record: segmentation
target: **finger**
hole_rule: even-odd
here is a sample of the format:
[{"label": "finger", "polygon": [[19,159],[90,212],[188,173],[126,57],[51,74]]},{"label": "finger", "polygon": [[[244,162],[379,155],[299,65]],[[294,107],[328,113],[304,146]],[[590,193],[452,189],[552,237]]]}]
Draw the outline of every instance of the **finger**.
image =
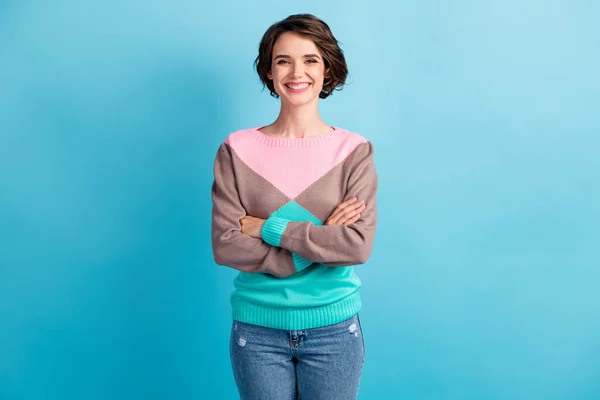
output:
[{"label": "finger", "polygon": [[367,207],[363,204],[360,205],[355,207],[343,213],[338,219],[342,223],[351,218],[352,218],[358,213],[362,212]]},{"label": "finger", "polygon": [[345,208],[350,205],[356,202],[358,198],[354,197],[338,205],[334,211],[334,213],[340,210]]},{"label": "finger", "polygon": [[350,225],[356,222],[360,219],[360,215],[362,214],[357,214],[356,216],[350,219],[343,224],[348,225]]},{"label": "finger", "polygon": [[335,218],[337,223],[340,217],[346,213],[350,212],[361,207],[364,203],[364,201],[357,202],[356,200],[352,201],[352,202],[348,201],[341,204],[335,209],[330,218]]}]

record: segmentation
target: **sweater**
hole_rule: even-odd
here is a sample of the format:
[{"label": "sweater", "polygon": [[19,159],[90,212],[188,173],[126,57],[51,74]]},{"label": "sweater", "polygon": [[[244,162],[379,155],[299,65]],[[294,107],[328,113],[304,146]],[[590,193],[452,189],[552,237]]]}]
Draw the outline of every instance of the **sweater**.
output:
[{"label": "sweater", "polygon": [[[320,327],[341,322],[358,313],[362,307],[359,291],[361,282],[354,270],[354,266],[366,263],[372,251],[377,219],[376,194],[378,183],[372,143],[360,135],[335,126],[328,134],[304,138],[285,138],[270,136],[255,128],[232,132],[218,148],[214,163],[214,180],[212,186],[212,247],[215,264],[238,270],[230,300],[234,320],[277,329],[296,330]],[[365,202],[365,209],[357,221],[349,225],[324,225],[327,219],[339,204],[354,197]],[[248,215],[266,220],[261,230],[262,240],[242,233],[240,220]]]}]

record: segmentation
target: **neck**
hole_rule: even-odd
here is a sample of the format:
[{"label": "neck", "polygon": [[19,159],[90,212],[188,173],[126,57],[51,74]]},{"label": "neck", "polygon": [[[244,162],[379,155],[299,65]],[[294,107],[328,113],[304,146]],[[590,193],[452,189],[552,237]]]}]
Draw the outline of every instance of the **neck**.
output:
[{"label": "neck", "polygon": [[304,138],[321,135],[331,131],[331,127],[326,124],[320,117],[318,109],[318,101],[314,101],[300,106],[291,105],[288,103],[282,103],[279,115],[277,119],[268,127],[268,131],[274,136],[286,138]]}]

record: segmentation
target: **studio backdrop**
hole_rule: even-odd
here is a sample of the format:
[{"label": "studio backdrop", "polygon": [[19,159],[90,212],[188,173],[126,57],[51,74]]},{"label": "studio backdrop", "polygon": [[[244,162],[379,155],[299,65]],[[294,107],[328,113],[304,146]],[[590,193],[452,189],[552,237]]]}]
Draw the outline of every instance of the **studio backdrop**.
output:
[{"label": "studio backdrop", "polygon": [[228,350],[234,270],[214,264],[210,242],[212,165],[219,145],[232,131],[269,124],[276,118],[280,104],[263,89],[252,66],[262,34],[273,23],[295,13],[311,13],[327,22],[344,50],[350,73],[346,87],[320,103],[325,122],[362,134],[373,143],[379,179],[379,221],[372,257],[355,269],[362,281],[361,296],[366,357],[359,399],[454,399],[579,400],[600,398],[600,26],[600,6],[594,1],[306,1],[297,4],[279,1],[5,1],[0,2],[0,400],[236,399]]}]

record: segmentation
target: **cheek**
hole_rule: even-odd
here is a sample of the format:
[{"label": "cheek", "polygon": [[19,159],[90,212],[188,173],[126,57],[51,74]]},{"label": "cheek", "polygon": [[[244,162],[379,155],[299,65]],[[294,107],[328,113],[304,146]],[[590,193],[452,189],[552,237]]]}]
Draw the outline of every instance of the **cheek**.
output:
[{"label": "cheek", "polygon": [[276,71],[271,74],[271,79],[273,80],[274,84],[278,84],[281,80],[282,78],[281,74]]}]

